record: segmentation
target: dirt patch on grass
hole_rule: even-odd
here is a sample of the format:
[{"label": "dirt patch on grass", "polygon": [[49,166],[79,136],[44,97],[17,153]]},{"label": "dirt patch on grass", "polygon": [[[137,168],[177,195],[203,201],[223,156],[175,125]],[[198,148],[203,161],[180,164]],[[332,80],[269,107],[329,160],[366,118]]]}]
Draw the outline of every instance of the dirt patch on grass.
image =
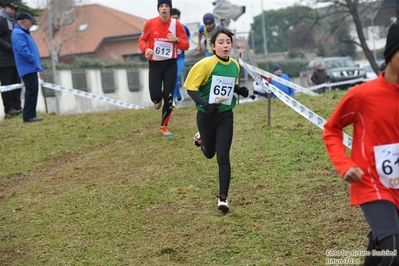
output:
[{"label": "dirt patch on grass", "polygon": [[60,158],[58,157],[51,159],[50,166],[44,167],[41,169],[33,169],[24,174],[16,175],[9,179],[7,183],[0,188],[0,199],[6,198],[10,196],[14,193],[46,177],[47,176],[51,176],[55,173],[62,172],[62,170],[68,167],[72,164],[80,159],[83,155],[81,152],[77,153],[75,152],[70,154],[64,158]]}]

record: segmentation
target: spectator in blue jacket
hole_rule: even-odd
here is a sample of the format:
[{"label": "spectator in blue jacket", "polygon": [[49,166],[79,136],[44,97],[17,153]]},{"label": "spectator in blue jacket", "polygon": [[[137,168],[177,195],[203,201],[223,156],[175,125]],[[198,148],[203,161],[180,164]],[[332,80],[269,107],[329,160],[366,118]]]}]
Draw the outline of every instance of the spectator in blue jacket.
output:
[{"label": "spectator in blue jacket", "polygon": [[18,74],[22,79],[25,85],[25,93],[23,113],[23,122],[38,122],[44,119],[36,116],[36,109],[39,89],[38,72],[41,72],[43,69],[40,63],[40,57],[38,49],[32,37],[31,37],[29,29],[33,25],[34,17],[27,13],[21,13],[17,15],[17,24],[12,32],[11,37],[12,48],[13,48]]},{"label": "spectator in blue jacket", "polygon": [[[292,97],[296,94],[295,93],[294,89],[291,88],[276,81],[272,79],[272,80],[271,84],[275,86],[288,95]],[[287,74],[283,73],[281,68],[280,65],[276,64],[274,67],[274,74],[279,77],[288,81],[291,81],[290,78]],[[272,98],[273,97],[274,99],[276,97],[273,92]]]}]

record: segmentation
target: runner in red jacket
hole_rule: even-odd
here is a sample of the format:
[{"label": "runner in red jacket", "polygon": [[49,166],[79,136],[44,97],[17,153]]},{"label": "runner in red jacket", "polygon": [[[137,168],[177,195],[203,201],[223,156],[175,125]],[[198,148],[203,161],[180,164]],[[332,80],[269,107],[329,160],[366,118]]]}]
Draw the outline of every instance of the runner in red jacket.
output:
[{"label": "runner in red jacket", "polygon": [[162,98],[164,102],[162,113],[161,127],[160,131],[161,135],[167,137],[172,136],[172,133],[167,128],[172,110],[174,88],[176,83],[177,67],[176,59],[178,54],[176,49],[185,50],[189,49],[189,43],[184,29],[181,23],[177,20],[170,18],[170,12],[172,5],[171,0],[158,0],[158,8],[159,16],[147,21],[143,29],[142,35],[139,39],[139,46],[141,51],[149,60],[149,87],[151,100],[153,101],[156,109],[162,108]]},{"label": "runner in red jacket", "polygon": [[[386,71],[381,73],[378,78],[372,81],[356,86],[346,94],[324,127],[323,139],[326,145],[327,152],[340,175],[350,184],[350,205],[360,205],[372,232],[369,235],[370,241],[368,249],[372,254],[366,257],[365,265],[399,265],[399,258],[397,254],[399,247],[399,111],[399,24],[392,24],[388,34],[384,55],[387,66]],[[353,124],[353,142],[351,156],[348,156],[343,141],[343,128]],[[392,252],[374,254],[370,251],[379,249]]]}]

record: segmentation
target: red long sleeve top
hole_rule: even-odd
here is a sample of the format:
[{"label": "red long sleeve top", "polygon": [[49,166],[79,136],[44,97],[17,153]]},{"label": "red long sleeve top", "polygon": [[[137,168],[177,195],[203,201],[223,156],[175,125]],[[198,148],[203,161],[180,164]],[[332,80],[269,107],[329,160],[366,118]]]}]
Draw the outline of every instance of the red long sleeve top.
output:
[{"label": "red long sleeve top", "polygon": [[[399,161],[399,152],[386,152],[385,154],[375,152],[375,147],[391,144],[395,145],[399,143],[399,84],[392,84],[387,82],[384,78],[385,73],[381,73],[377,79],[356,86],[345,95],[324,127],[323,139],[325,143],[327,152],[333,164],[342,177],[350,167],[360,167],[365,174],[360,181],[351,183],[350,188],[350,205],[357,205],[376,200],[387,200],[393,203],[399,208],[399,176],[392,176],[391,183],[395,186],[389,187],[382,182],[381,175],[381,171],[389,173],[397,169]],[[349,125],[353,125],[353,141],[351,154],[349,157],[343,142],[343,133],[342,129]],[[376,158],[382,158],[384,162],[378,162]]]},{"label": "red long sleeve top", "polygon": [[[156,52],[155,50],[163,52],[166,54],[168,49],[171,48],[170,54],[167,56],[170,58],[177,58],[178,54],[176,49],[185,50],[189,50],[189,42],[185,31],[181,23],[177,20],[170,18],[167,22],[162,21],[160,17],[156,17],[151,19],[150,19],[145,23],[141,37],[139,39],[139,47],[142,53],[145,54],[146,50],[150,48],[154,50],[154,54],[149,59],[154,61],[165,60],[165,58],[159,59],[158,60],[153,56],[156,56]],[[179,39],[179,43],[170,42],[166,36],[171,33]],[[159,46],[155,47],[157,43],[160,43]]]}]

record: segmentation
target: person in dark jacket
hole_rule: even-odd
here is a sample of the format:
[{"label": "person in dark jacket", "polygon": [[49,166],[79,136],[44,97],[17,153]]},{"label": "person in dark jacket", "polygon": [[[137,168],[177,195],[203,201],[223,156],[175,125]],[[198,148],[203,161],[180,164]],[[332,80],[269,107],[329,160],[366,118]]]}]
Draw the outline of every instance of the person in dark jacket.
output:
[{"label": "person in dark jacket", "polygon": [[[21,81],[18,75],[13,51],[11,43],[11,33],[15,26],[15,13],[18,8],[19,7],[10,2],[4,2],[0,11],[0,81],[2,86],[21,83]],[[13,118],[16,115],[22,113],[21,102],[21,88],[1,93],[4,109],[5,119]]]},{"label": "person in dark jacket", "polygon": [[25,85],[25,97],[23,113],[23,122],[37,122],[42,120],[44,118],[36,117],[36,109],[39,89],[38,72],[41,72],[43,69],[40,63],[40,58],[39,51],[32,37],[31,37],[29,29],[33,24],[34,17],[27,13],[21,13],[17,15],[17,24],[12,32],[11,37],[12,49],[13,47],[18,74],[22,79]]},{"label": "person in dark jacket", "polygon": [[[318,64],[317,69],[316,69],[311,77],[311,82],[312,80],[313,85],[318,85],[327,83],[328,79],[327,73],[326,72],[322,64]],[[326,91],[326,87],[321,87],[323,88],[316,89],[315,92],[322,94]]]}]

